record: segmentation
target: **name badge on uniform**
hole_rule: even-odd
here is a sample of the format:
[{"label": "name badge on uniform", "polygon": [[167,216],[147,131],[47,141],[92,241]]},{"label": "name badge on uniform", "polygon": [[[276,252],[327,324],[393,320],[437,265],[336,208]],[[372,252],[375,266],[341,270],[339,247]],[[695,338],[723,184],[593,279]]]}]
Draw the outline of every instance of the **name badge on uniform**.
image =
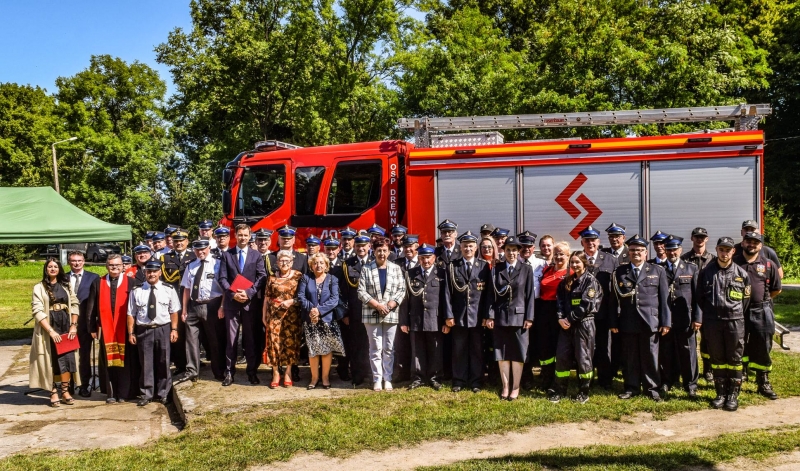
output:
[{"label": "name badge on uniform", "polygon": [[215,275],[214,273],[207,273],[206,275],[206,279],[213,279]]},{"label": "name badge on uniform", "polygon": [[737,290],[733,288],[729,288],[729,297],[733,300],[737,301],[741,301],[742,300],[744,296],[742,292]]},{"label": "name badge on uniform", "polygon": [[571,303],[573,306],[577,306],[580,305],[581,299],[579,298],[577,299],[573,299],[572,298]]}]

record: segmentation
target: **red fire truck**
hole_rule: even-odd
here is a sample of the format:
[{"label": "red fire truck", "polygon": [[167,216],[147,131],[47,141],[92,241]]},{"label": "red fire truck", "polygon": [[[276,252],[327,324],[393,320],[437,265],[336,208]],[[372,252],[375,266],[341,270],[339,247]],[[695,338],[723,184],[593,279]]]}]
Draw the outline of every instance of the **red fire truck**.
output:
[{"label": "red fire truck", "polygon": [[[769,105],[743,105],[715,107],[489,117],[400,119],[399,128],[414,130],[414,143],[397,140],[304,148],[276,141],[259,142],[253,150],[240,153],[223,171],[223,226],[246,223],[255,228],[275,229],[287,224],[298,228],[298,245],[310,234],[335,237],[346,225],[360,230],[376,223],[386,229],[401,222],[428,244],[436,241],[438,221],[447,218],[458,223],[460,233],[471,229],[475,234],[484,222],[518,233],[526,229],[538,234],[550,234],[557,240],[577,241],[579,231],[590,225],[601,230],[612,222],[626,226],[629,233],[651,234],[657,230],[687,237],[695,226],[706,227],[712,240],[724,235],[738,237],[741,221],[751,218],[761,223],[763,200],[763,133],[756,128],[760,119],[772,111]],[[499,129],[598,126],[711,121],[733,121],[735,127],[684,134],[649,137],[550,140],[504,143]]]}]

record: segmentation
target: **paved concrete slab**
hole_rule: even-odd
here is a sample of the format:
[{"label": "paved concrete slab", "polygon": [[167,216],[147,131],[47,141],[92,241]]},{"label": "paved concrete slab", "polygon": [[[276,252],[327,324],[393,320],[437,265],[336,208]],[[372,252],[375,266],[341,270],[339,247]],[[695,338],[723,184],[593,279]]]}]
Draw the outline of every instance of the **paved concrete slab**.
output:
[{"label": "paved concrete slab", "polygon": [[153,404],[139,408],[133,403],[110,405],[105,404],[105,396],[96,391],[91,398],[76,397],[75,405],[49,408],[49,395],[47,391],[31,391],[28,385],[29,345],[22,345],[23,342],[3,342],[0,346],[0,458],[12,454],[47,449],[70,450],[92,448],[110,448],[127,445],[141,445],[162,435],[176,433],[179,429],[172,424],[166,408],[160,404]]}]

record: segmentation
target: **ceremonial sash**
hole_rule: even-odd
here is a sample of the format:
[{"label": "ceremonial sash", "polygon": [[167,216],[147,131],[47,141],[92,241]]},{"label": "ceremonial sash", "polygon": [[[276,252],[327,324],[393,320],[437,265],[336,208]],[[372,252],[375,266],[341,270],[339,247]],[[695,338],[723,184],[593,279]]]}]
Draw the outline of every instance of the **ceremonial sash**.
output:
[{"label": "ceremonial sash", "polygon": [[109,367],[124,367],[128,296],[128,276],[119,276],[115,306],[111,307],[111,291],[109,277],[105,276],[99,283],[99,314],[103,335],[105,349]]}]

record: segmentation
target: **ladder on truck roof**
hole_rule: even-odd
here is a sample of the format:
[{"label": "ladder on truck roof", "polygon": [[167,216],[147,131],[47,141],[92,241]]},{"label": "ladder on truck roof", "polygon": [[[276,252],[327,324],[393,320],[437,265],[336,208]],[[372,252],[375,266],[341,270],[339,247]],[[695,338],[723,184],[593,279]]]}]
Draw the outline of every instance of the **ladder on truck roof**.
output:
[{"label": "ladder on truck roof", "polygon": [[510,129],[572,127],[583,126],[604,126],[715,121],[735,121],[735,131],[755,130],[762,117],[772,113],[771,104],[738,104],[740,105],[706,107],[588,112],[466,117],[416,118],[402,118],[397,122],[400,129],[413,130],[417,147],[430,147],[478,144],[502,144],[502,135],[494,133],[453,134],[444,139],[439,135],[439,142],[432,142],[431,132]]}]

